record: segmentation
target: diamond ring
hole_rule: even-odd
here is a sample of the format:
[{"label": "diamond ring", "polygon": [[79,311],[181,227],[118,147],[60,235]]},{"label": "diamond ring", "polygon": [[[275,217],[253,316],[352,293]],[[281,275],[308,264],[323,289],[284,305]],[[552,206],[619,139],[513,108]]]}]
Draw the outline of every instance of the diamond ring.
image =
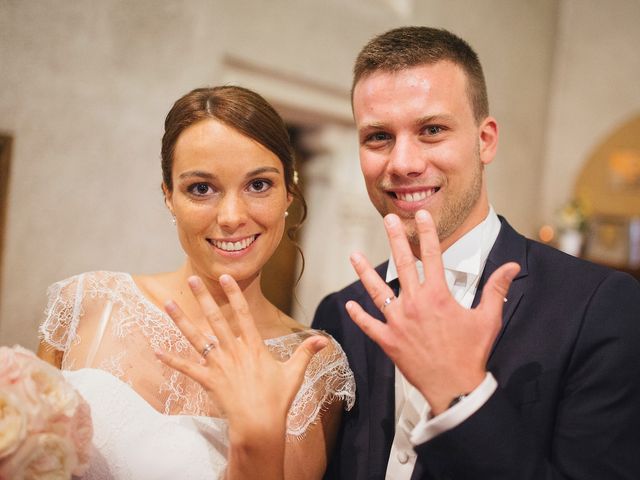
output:
[{"label": "diamond ring", "polygon": [[382,310],[384,310],[384,308],[391,304],[391,303],[396,297],[392,295],[392,296],[386,298],[383,303],[381,309]]}]

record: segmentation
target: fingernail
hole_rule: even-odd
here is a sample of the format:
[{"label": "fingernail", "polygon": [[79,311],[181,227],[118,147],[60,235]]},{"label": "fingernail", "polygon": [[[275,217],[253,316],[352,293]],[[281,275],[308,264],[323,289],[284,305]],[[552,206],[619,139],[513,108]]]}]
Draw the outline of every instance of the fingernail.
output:
[{"label": "fingernail", "polygon": [[385,216],[384,221],[387,226],[396,226],[399,222],[399,220],[397,216],[393,214],[388,214],[390,215]]},{"label": "fingernail", "polygon": [[154,354],[159,358],[163,358],[165,353],[158,349],[154,349]]},{"label": "fingernail", "polygon": [[427,212],[423,210],[418,210],[415,215],[415,219],[418,221],[423,222],[427,220]]},{"label": "fingernail", "polygon": [[199,285],[200,279],[196,276],[189,276],[187,280],[190,287],[193,288],[197,288]]},{"label": "fingernail", "polygon": [[230,283],[231,277],[230,275],[226,274],[222,274],[219,278],[219,282],[223,285],[227,285]]},{"label": "fingernail", "polygon": [[357,265],[362,260],[362,256],[359,252],[355,252],[350,255],[350,260],[353,265]]},{"label": "fingernail", "polygon": [[510,281],[513,280],[520,270],[519,264],[517,267],[515,266],[505,272],[505,278]]},{"label": "fingernail", "polygon": [[167,311],[169,313],[173,313],[176,309],[177,306],[173,300],[167,300],[164,305],[165,311]]},{"label": "fingernail", "polygon": [[347,311],[351,311],[353,309],[354,303],[353,301],[348,301],[345,305],[345,307]]}]

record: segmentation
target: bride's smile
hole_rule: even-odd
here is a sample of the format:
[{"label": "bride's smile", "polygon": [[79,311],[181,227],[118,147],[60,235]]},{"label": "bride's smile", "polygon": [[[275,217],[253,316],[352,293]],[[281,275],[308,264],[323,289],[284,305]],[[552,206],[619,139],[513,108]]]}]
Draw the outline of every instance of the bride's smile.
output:
[{"label": "bride's smile", "polygon": [[259,235],[257,234],[241,239],[234,239],[230,238],[224,239],[207,239],[213,246],[226,252],[239,252],[244,251],[252,245],[257,239]]}]

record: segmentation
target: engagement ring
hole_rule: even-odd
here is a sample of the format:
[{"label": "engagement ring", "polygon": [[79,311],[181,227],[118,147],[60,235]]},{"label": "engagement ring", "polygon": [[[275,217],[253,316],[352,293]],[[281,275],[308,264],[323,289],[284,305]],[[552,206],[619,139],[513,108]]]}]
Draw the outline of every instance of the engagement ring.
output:
[{"label": "engagement ring", "polygon": [[392,300],[393,300],[397,297],[393,296],[390,296],[392,297],[388,297],[385,299],[381,308],[381,310],[385,310],[383,309],[390,304],[391,304]]}]

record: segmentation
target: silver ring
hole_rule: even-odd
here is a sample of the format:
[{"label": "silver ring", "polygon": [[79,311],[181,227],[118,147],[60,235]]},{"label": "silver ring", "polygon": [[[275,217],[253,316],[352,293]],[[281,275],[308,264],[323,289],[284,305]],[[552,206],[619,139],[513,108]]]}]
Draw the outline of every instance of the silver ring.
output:
[{"label": "silver ring", "polygon": [[203,359],[206,358],[206,357],[210,352],[212,350],[216,347],[216,343],[212,342],[204,346],[204,347],[201,354]]},{"label": "silver ring", "polygon": [[383,303],[381,309],[382,310],[384,310],[384,308],[391,304],[391,303],[396,297],[392,295],[392,296],[386,298]]}]

